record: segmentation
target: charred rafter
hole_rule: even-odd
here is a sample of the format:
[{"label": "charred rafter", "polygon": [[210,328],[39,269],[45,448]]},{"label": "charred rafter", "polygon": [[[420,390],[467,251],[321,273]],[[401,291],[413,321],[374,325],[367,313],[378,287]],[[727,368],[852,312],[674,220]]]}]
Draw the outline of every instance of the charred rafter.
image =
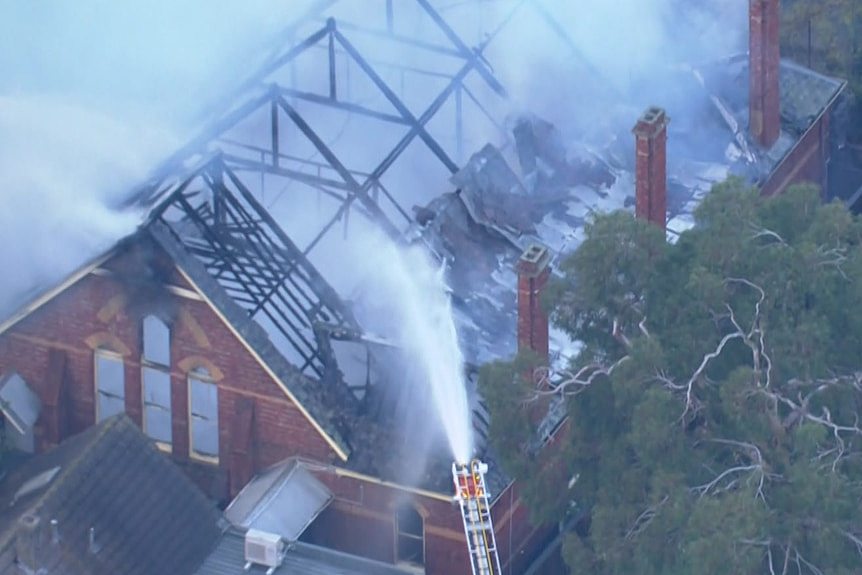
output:
[{"label": "charred rafter", "polygon": [[[452,73],[426,72],[445,81],[445,86],[422,114],[415,115],[378,72],[374,64],[361,53],[342,31],[342,24],[329,17],[324,26],[281,53],[276,53],[244,86],[245,94],[259,92],[245,103],[229,112],[203,135],[173,157],[163,168],[167,174],[195,155],[217,147],[224,150],[224,162],[241,177],[272,176],[316,190],[339,202],[331,219],[323,221],[319,233],[302,251],[308,253],[339,221],[346,222],[351,208],[358,208],[394,238],[413,218],[381,180],[413,141],[420,140],[447,171],[454,174],[460,166],[425,128],[450,98],[455,100],[456,119],[455,134],[459,138],[463,135],[462,106],[465,94],[490,118],[464,82],[473,71],[497,94],[505,96],[505,89],[494,76],[481,54],[491,37],[478,47],[468,47],[426,0],[413,0],[438,28],[448,43],[435,43],[413,38],[396,30],[394,15],[401,5],[391,2],[387,4],[387,26],[385,30],[370,30],[343,22],[344,30],[384,35],[388,41],[408,45],[462,61],[462,66]],[[376,166],[360,170],[349,168],[294,105],[300,101],[407,128],[406,133]],[[304,90],[302,86],[267,83],[267,78],[313,47],[326,52],[325,87],[320,93]],[[338,55],[344,56],[383,96],[391,111],[376,110],[347,98],[339,88],[336,61]],[[237,141],[227,133],[245,119],[268,108],[270,130],[251,141]],[[316,167],[310,158],[291,157],[279,143],[281,134],[298,132],[314,149],[324,165]],[[311,17],[337,2],[322,2]],[[298,28],[293,27],[284,35],[293,38]],[[403,65],[405,72],[424,73],[418,70]],[[459,141],[456,150],[460,158],[463,151]],[[140,198],[146,203],[157,198]],[[246,188],[256,189],[249,180]]]},{"label": "charred rafter", "polygon": [[265,318],[290,345],[302,371],[322,376],[324,368],[323,359],[319,353],[314,331],[316,325],[322,323],[346,329],[359,329],[350,311],[300,250],[281,229],[221,157],[217,156],[184,178],[176,182],[152,217],[165,223],[184,247],[204,265],[230,296],[256,319]]}]

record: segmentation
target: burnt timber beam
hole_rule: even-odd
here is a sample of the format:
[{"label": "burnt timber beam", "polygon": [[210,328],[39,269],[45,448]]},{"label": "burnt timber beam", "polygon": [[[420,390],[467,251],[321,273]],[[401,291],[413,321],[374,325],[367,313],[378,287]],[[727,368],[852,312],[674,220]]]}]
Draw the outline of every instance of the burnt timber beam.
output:
[{"label": "burnt timber beam", "polygon": [[357,196],[369,212],[370,216],[379,223],[386,233],[395,239],[400,235],[397,228],[368,194],[366,189],[358,182],[332,151],[305,121],[302,117],[284,98],[279,96],[280,105],[299,129],[310,141],[318,151],[350,187],[350,193]]},{"label": "burnt timber beam", "polygon": [[503,97],[507,97],[507,93],[504,87],[496,78],[490,70],[480,60],[480,51],[471,50],[432,6],[428,0],[415,0],[432,19],[447,37],[457,48],[465,59],[476,62],[475,69],[483,78],[489,86],[499,95]]},{"label": "burnt timber beam", "polygon": [[328,97],[291,88],[288,88],[277,85],[277,88],[281,94],[302,100],[335,108],[345,111],[400,125],[410,125],[409,121],[402,117],[377,111],[357,104],[334,99],[332,96]]},{"label": "burnt timber beam", "polygon": [[[229,113],[200,135],[168,158],[158,169],[155,173],[162,174],[168,173],[173,170],[181,169],[182,163],[188,158],[205,149],[207,144],[213,140],[220,134],[230,129],[243,119],[247,117],[272,99],[272,93],[264,93],[242,105]],[[137,195],[131,202],[146,202],[156,199],[150,196],[142,197]]]},{"label": "burnt timber beam", "polygon": [[[268,163],[262,163],[226,153],[224,155],[226,164],[232,169],[236,171],[242,170],[258,172],[262,171],[269,174],[290,179],[311,186],[315,186],[348,192],[352,189],[344,182],[310,174],[287,168],[283,166],[275,167]],[[345,197],[327,189],[320,190],[338,200],[343,201]]]},{"label": "burnt timber beam", "polygon": [[[261,311],[272,319],[278,330],[289,339],[293,338],[293,345],[307,363],[312,362],[317,354],[314,342],[303,333],[303,327],[310,331],[312,324],[311,311],[302,305],[292,290],[281,290],[284,281],[290,277],[284,270],[277,268],[268,256],[268,250],[260,239],[256,242],[244,237],[242,242],[231,236],[226,243],[236,247],[234,254],[235,262],[246,271],[257,268],[262,294],[255,306],[249,313],[252,317]],[[296,288],[310,304],[312,310],[316,304],[292,281]],[[279,303],[269,306],[273,296],[278,296]],[[255,253],[254,259],[249,256],[249,250]],[[276,319],[276,314],[280,319]]]},{"label": "burnt timber beam", "polygon": [[301,263],[304,271],[309,277],[310,284],[319,298],[335,311],[342,320],[353,327],[359,327],[350,310],[345,306],[336,292],[323,277],[275,221],[269,213],[257,200],[232,171],[226,169],[226,173],[238,190],[243,198],[258,214],[284,246],[291,258]]},{"label": "burnt timber beam", "polygon": [[[463,58],[462,52],[456,49],[451,47],[420,40],[412,37],[385,30],[371,28],[343,20],[338,20],[337,24],[339,29],[350,32],[354,32],[368,36],[376,37],[407,46],[413,47],[451,57],[459,58]],[[327,19],[321,19],[324,23]]]},{"label": "burnt timber beam", "polygon": [[382,176],[391,166],[419,133],[420,126],[426,124],[440,109],[453,91],[463,80],[473,67],[472,63],[466,63],[453,78],[449,85],[440,93],[417,121],[417,123],[396,145],[372,173],[368,177],[362,186],[366,193]]},{"label": "burnt timber beam", "polygon": [[276,101],[274,98],[270,103],[271,129],[271,145],[272,165],[274,168],[278,168],[279,158],[279,148],[280,144],[279,137],[278,106]]},{"label": "burnt timber beam", "polygon": [[[235,252],[220,234],[216,234],[212,228],[204,221],[192,214],[196,214],[195,210],[186,202],[185,198],[178,198],[187,213],[194,219],[199,230],[204,238],[211,244],[219,263],[226,267],[233,279],[232,283],[239,284],[239,288],[227,288],[223,277],[220,282],[226,290],[234,292],[230,294],[233,299],[246,301],[251,300],[250,304],[256,306],[261,302],[266,293],[265,287],[261,285],[249,271],[249,267],[239,260]],[[303,348],[314,349],[302,335],[301,330],[295,328],[293,333],[288,332],[282,325],[278,317],[274,316],[271,310],[265,308],[264,313],[273,323],[288,342],[307,364],[310,355]],[[178,236],[179,242],[184,243],[183,237]],[[172,229],[169,222],[163,222]],[[279,310],[279,315],[284,315],[283,311]],[[297,336],[304,341],[297,341]]]},{"label": "burnt timber beam", "polygon": [[353,197],[347,199],[328,222],[318,233],[308,245],[302,253],[307,256],[311,251],[333,226],[338,221],[339,221],[349,208],[353,200]]},{"label": "burnt timber beam", "polygon": [[267,75],[290,61],[304,51],[317,43],[327,36],[330,32],[329,27],[325,26],[320,29],[309,36],[282,55],[266,65],[252,78],[247,82],[246,87],[249,88],[264,81]]},{"label": "burnt timber beam", "polygon": [[328,60],[329,82],[329,98],[333,101],[337,100],[336,68],[335,39],[333,33],[334,27],[331,27],[328,35]]},{"label": "burnt timber beam", "polygon": [[[344,35],[336,29],[333,32],[339,43],[354,60],[383,94],[388,101],[394,106],[411,128],[410,133],[421,138],[442,163],[453,173],[457,172],[459,168],[451,159],[437,142],[425,129],[425,123],[416,118],[405,105]],[[474,64],[474,58],[470,65]]]}]

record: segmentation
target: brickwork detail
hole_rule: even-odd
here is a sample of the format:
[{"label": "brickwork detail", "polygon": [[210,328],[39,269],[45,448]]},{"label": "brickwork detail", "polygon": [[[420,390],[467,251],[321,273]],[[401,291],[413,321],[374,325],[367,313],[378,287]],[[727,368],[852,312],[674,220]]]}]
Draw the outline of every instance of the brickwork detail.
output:
[{"label": "brickwork detail", "polygon": [[780,131],[780,91],[779,87],[780,59],[780,23],[779,0],[749,0],[749,80],[750,84],[749,105],[749,122],[751,135],[762,147],[769,148],[777,141]]},{"label": "brickwork detail", "polygon": [[[172,458],[210,496],[223,501],[240,490],[254,474],[293,455],[316,462],[320,477],[335,494],[335,500],[312,527],[307,538],[345,551],[390,562],[394,560],[394,509],[406,500],[413,500],[425,518],[426,574],[431,575],[462,573],[469,569],[465,543],[458,513],[449,501],[409,493],[397,487],[338,474],[331,464],[340,462],[337,455],[259,363],[205,302],[173,295],[165,290],[142,304],[114,274],[92,274],[81,279],[0,336],[0,370],[15,369],[31,384],[46,406],[46,418],[37,429],[41,449],[95,424],[94,348],[104,344],[124,353],[127,414],[140,426],[142,410],[141,377],[141,318],[147,314],[167,310],[171,316],[171,367],[173,430]],[[218,384],[220,451],[218,465],[199,462],[189,456],[188,371],[199,365],[205,365]],[[547,318],[541,311],[539,296],[549,277],[548,254],[544,252],[519,266],[519,308],[527,312],[528,323],[519,323],[519,339],[536,351],[547,355]],[[514,537],[510,557],[532,558],[539,546],[517,494],[501,497],[493,512],[501,530]],[[115,270],[129,264],[121,253],[103,267]]]},{"label": "brickwork detail", "polygon": [[664,229],[666,228],[667,198],[666,149],[668,117],[663,109],[652,106],[641,116],[633,130],[636,138],[636,216],[649,221]]},{"label": "brickwork detail", "polygon": [[519,352],[529,350],[545,360],[549,357],[549,332],[548,317],[541,304],[541,297],[550,277],[550,253],[544,246],[532,245],[522,255],[517,263],[518,279],[518,309],[517,328],[518,348]]}]

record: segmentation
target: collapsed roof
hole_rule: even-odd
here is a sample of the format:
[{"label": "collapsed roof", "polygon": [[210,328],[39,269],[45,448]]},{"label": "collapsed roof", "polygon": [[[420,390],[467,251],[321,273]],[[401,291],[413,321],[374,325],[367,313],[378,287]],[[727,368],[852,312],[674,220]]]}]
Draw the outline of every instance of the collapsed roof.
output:
[{"label": "collapsed roof", "polygon": [[[629,130],[638,114],[579,53],[549,10],[538,0],[513,1],[482,37],[465,40],[430,0],[386,2],[360,15],[336,1],[321,2],[284,32],[283,40],[232,97],[225,110],[195,140],[168,159],[125,205],[144,214],[141,233],[151,237],[199,286],[347,454],[349,466],[392,479],[400,471],[399,457],[417,453],[401,438],[402,449],[381,454],[380,443],[394,441],[393,417],[424,408],[426,396],[395,379],[406,360],[391,344],[372,335],[357,319],[357,278],[344,272],[344,246],[370,230],[379,230],[399,242],[422,243],[447,265],[462,346],[472,367],[515,352],[515,261],[527,244],[537,241],[549,246],[558,259],[582,241],[582,224],[593,213],[632,206],[634,153]],[[714,184],[734,172],[762,182],[844,85],[788,62],[782,62],[782,139],[769,151],[759,151],[745,132],[747,60],[736,58],[695,69],[665,69],[670,98],[686,98],[685,114],[675,117],[669,128],[669,231],[676,234],[692,225],[691,211]],[[486,59],[501,34],[512,29],[528,10],[570,49],[577,77],[603,89],[606,112],[589,135],[563,134],[550,123],[527,114],[505,128],[506,90]],[[437,468],[414,481],[442,488],[449,478],[445,455]],[[552,334],[552,349],[561,362],[576,349],[561,333]],[[481,444],[487,417],[474,389],[470,390]],[[411,53],[410,65],[399,64],[390,53]],[[475,140],[475,133],[490,137],[497,146]]]}]

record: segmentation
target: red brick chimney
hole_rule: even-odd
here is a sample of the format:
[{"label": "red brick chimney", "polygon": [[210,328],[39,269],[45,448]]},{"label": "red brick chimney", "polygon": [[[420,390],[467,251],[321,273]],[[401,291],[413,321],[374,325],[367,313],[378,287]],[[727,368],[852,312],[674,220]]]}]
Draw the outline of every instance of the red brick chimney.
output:
[{"label": "red brick chimney", "polygon": [[749,126],[752,137],[763,147],[770,148],[778,138],[780,130],[780,107],[779,84],[780,51],[779,26],[780,21],[779,0],[749,0],[749,79],[750,83],[749,106]]},{"label": "red brick chimney", "polygon": [[531,244],[524,252],[517,263],[518,279],[518,351],[531,350],[544,361],[548,361],[549,355],[549,327],[547,314],[542,310],[540,301],[541,295],[548,282],[550,275],[550,264],[551,255],[546,247],[536,244]]},{"label": "red brick chimney", "polygon": [[636,137],[636,217],[645,219],[665,229],[667,208],[666,147],[667,133],[666,127],[670,120],[663,109],[656,107],[649,107],[639,119],[633,131]]}]

